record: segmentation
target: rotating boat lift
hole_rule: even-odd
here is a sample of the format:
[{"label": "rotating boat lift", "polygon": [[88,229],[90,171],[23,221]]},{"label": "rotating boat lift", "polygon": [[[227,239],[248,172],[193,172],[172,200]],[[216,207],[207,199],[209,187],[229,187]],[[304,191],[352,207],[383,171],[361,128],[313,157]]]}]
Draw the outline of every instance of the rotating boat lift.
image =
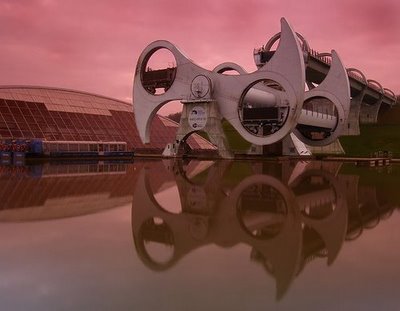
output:
[{"label": "rotating boat lift", "polygon": [[[186,139],[194,132],[202,131],[207,133],[211,141],[218,149],[219,155],[224,158],[233,158],[234,154],[228,145],[222,126],[223,119],[229,122],[244,139],[255,146],[281,144],[281,154],[289,154],[288,148],[293,150],[299,140],[303,143],[311,146],[322,146],[329,145],[341,135],[349,115],[350,105],[350,87],[346,69],[335,51],[331,52],[332,62],[328,74],[318,86],[306,91],[305,66],[304,57],[297,35],[286,20],[282,17],[280,39],[278,47],[269,60],[262,64],[255,59],[258,70],[252,73],[248,73],[238,65],[233,63],[224,63],[209,71],[195,64],[174,45],[167,41],[156,41],[147,46],[139,57],[135,73],[133,96],[136,125],[141,139],[145,143],[149,143],[151,122],[157,111],[165,104],[171,101],[181,101],[183,108],[180,124],[176,136],[176,140],[167,145],[163,155],[176,157],[183,155]],[[149,71],[147,64],[152,55],[160,49],[168,49],[176,59],[176,67],[158,71],[166,77],[156,83],[151,77],[158,73]],[[164,87],[165,93],[157,95],[156,88]],[[223,73],[234,70],[238,75],[228,75]]]}]

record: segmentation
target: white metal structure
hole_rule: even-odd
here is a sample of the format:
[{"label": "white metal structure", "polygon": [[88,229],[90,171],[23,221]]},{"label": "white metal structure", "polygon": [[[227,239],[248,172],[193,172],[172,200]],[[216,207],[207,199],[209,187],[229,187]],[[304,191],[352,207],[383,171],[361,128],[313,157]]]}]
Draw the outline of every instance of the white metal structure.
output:
[{"label": "white metal structure", "polygon": [[[348,116],[350,102],[349,83],[346,71],[336,52],[332,50],[332,66],[325,80],[317,87],[305,93],[305,71],[304,56],[296,34],[286,20],[282,17],[280,41],[277,49],[272,58],[253,73],[246,73],[240,66],[230,63],[221,64],[211,71],[201,68],[184,55],[178,48],[168,41],[156,41],[147,46],[139,57],[135,73],[133,95],[135,118],[140,137],[145,144],[149,142],[151,121],[160,107],[171,101],[178,100],[183,103],[183,111],[173,150],[170,150],[169,155],[178,155],[180,145],[194,132],[201,130],[207,133],[212,143],[216,145],[222,157],[229,158],[233,156],[226,142],[226,138],[221,125],[223,119],[227,120],[245,140],[255,145],[270,145],[285,139],[290,139],[290,133],[294,132],[299,139],[310,145],[320,145],[329,144],[339,136]],[[148,77],[157,73],[148,71],[148,62],[152,55],[160,49],[168,49],[176,59],[176,67],[159,72],[169,77],[164,79],[163,83],[151,85]],[[326,112],[312,113],[303,107],[303,103],[309,106],[322,99],[326,101],[322,106]],[[165,88],[165,94],[156,94],[155,88],[161,85]],[[226,75],[222,73],[227,70],[236,70],[240,75]],[[315,128],[321,135],[314,135]],[[302,126],[296,129],[300,122]]]}]

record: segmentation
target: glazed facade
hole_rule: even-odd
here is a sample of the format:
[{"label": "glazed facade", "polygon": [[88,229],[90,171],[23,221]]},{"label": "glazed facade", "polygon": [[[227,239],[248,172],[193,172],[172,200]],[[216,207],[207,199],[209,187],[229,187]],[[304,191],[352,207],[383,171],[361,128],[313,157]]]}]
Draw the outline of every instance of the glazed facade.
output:
[{"label": "glazed facade", "polygon": [[[174,141],[178,124],[164,117],[157,115],[154,119],[151,129],[151,143],[144,145],[140,139],[135,124],[133,109],[131,104],[102,96],[71,90],[54,88],[15,86],[0,86],[0,141],[23,139],[21,140],[41,139],[45,141],[94,141],[99,142],[106,141],[111,142],[115,141],[127,143],[128,150],[140,152],[162,152],[166,144]],[[209,142],[197,135],[192,135],[187,142],[193,150],[207,149],[215,149]]]}]

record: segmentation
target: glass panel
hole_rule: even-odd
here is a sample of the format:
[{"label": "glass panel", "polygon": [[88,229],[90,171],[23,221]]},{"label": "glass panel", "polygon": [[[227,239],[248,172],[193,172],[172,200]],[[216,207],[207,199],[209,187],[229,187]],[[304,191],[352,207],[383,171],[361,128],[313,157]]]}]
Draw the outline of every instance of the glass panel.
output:
[{"label": "glass panel", "polygon": [[63,143],[59,143],[58,146],[59,151],[68,151],[68,144]]},{"label": "glass panel", "polygon": [[79,151],[79,149],[78,144],[69,144],[69,151],[75,152]]},{"label": "glass panel", "polygon": [[13,137],[18,138],[22,137],[22,134],[20,130],[16,129],[11,129],[13,130],[10,130]]},{"label": "glass panel", "polygon": [[43,117],[39,116],[41,117],[36,117],[35,120],[38,124],[45,123],[46,121]]},{"label": "glass panel", "polygon": [[17,123],[13,122],[7,122],[7,125],[10,130],[13,129],[18,129]]},{"label": "glass panel", "polygon": [[33,117],[30,112],[26,113],[22,112],[23,117],[24,115],[25,120],[29,122],[30,121],[31,123],[35,123],[35,119]]},{"label": "glass panel", "polygon": [[10,114],[2,114],[3,117],[6,122],[13,122],[15,121],[12,115]]},{"label": "glass panel", "polygon": [[30,129],[35,131],[39,131],[40,129],[40,127],[36,124],[29,124]]},{"label": "glass panel", "polygon": [[55,140],[64,140],[64,139],[61,133],[53,133],[53,135],[55,138]]},{"label": "glass panel", "polygon": [[10,113],[10,109],[8,108],[7,104],[1,104],[0,107],[0,112],[3,113]]},{"label": "glass panel", "polygon": [[89,147],[88,144],[79,144],[79,147],[80,151],[81,151],[86,152],[84,151],[89,151]]},{"label": "glass panel", "polygon": [[91,140],[89,135],[82,134],[81,136],[83,141],[90,141]]},{"label": "glass panel", "polygon": [[17,103],[13,100],[6,100],[6,102],[10,108],[13,107],[18,107]]},{"label": "glass panel", "polygon": [[20,114],[18,115],[14,115],[14,117],[16,121],[16,122],[20,123],[18,122],[25,122],[25,118]]},{"label": "glass panel", "polygon": [[22,136],[26,138],[30,138],[35,136],[33,134],[31,131],[26,130],[22,130]]},{"label": "glass panel", "polygon": [[49,144],[47,145],[48,149],[50,152],[54,152],[58,151],[58,144],[54,143],[53,144]]},{"label": "glass panel", "polygon": [[33,131],[34,135],[34,137],[39,138],[43,137],[43,133],[40,131]]},{"label": "glass panel", "polygon": [[8,130],[4,129],[0,129],[0,135],[4,137],[11,137],[11,134]]},{"label": "glass panel", "polygon": [[19,108],[21,109],[25,109],[29,106],[28,105],[27,103],[23,101],[19,101],[18,104]]},{"label": "glass panel", "polygon": [[75,140],[73,135],[69,134],[64,134],[64,136],[65,140],[70,141],[71,141]]},{"label": "glass panel", "polygon": [[0,121],[0,129],[8,129],[7,123],[3,121]]}]

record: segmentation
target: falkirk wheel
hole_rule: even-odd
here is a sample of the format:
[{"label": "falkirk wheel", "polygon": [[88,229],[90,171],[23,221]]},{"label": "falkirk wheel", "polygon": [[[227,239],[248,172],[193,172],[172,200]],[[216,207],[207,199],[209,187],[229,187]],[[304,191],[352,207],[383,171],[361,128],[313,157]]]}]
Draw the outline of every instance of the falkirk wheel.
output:
[{"label": "falkirk wheel", "polygon": [[[149,44],[143,51],[138,60],[134,77],[133,98],[136,124],[141,140],[145,143],[149,143],[151,122],[157,111],[168,102],[179,101],[183,104],[182,114],[175,141],[167,145],[164,151],[165,156],[182,156],[185,152],[186,139],[193,133],[200,131],[207,133],[210,140],[217,148],[221,158],[234,158],[234,153],[229,147],[222,126],[223,119],[229,122],[241,137],[251,144],[253,150],[262,148],[267,145],[280,144],[281,153],[286,154],[283,145],[293,149],[296,145],[325,146],[335,141],[341,134],[349,116],[350,104],[350,90],[347,72],[336,52],[332,50],[331,54],[332,62],[326,78],[317,86],[306,91],[305,64],[303,52],[297,35],[286,20],[282,17],[279,45],[269,60],[254,72],[248,73],[236,63],[224,63],[209,71],[195,64],[170,42],[161,40]],[[148,68],[149,59],[160,49],[168,49],[176,60],[176,67],[153,71]],[[237,71],[235,75],[223,74],[227,71]],[[158,94],[157,88],[164,88],[164,94]]]}]

